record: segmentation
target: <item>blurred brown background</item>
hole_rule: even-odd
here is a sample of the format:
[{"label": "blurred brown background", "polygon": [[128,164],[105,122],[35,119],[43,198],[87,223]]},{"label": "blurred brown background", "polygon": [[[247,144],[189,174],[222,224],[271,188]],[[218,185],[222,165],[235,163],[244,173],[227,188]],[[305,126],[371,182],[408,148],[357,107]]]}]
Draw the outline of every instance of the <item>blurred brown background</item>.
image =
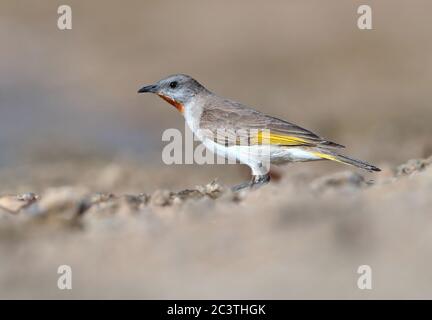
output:
[{"label": "blurred brown background", "polygon": [[[431,220],[432,160],[412,162],[392,172],[395,167],[411,158],[423,158],[432,155],[432,40],[432,1],[381,0],[369,2],[373,11],[373,31],[357,29],[357,8],[366,1],[331,0],[283,1],[111,1],[94,0],[42,1],[1,0],[0,8],[0,196],[3,205],[17,202],[15,193],[32,191],[41,195],[40,201],[16,214],[0,210],[0,298],[423,298],[432,296]],[[282,180],[238,199],[229,194],[217,200],[206,198],[171,201],[162,188],[176,191],[208,183],[216,177],[226,185],[248,178],[248,170],[241,166],[163,165],[161,133],[167,128],[184,128],[184,121],[174,108],[155,96],[136,94],[138,88],[173,73],[187,73],[215,92],[296,123],[348,147],[347,153],[382,167],[384,172],[362,180],[355,170],[325,161],[284,167]],[[83,215],[80,229],[70,225],[69,215],[82,200],[98,192],[114,193],[119,196]],[[74,291],[59,291],[56,286],[58,265],[70,264],[74,271]],[[374,291],[360,291],[356,285],[358,265],[371,264],[374,274]],[[57,8],[66,3],[73,9],[73,30],[57,30]],[[151,194],[150,200],[137,209],[136,198],[121,197],[126,193],[136,195],[142,192]],[[328,174],[348,170],[335,178]]]},{"label": "blurred brown background", "polygon": [[[184,128],[183,120],[175,110],[158,98],[135,94],[138,88],[173,73],[186,73],[195,77],[215,92],[250,105],[264,112],[290,120],[333,140],[348,146],[351,154],[379,165],[385,163],[395,164],[413,158],[424,156],[431,152],[432,108],[430,104],[432,76],[430,1],[380,1],[373,4],[373,31],[362,31],[357,28],[357,8],[362,1],[258,1],[153,1],[67,1],[73,11],[73,28],[70,32],[57,30],[57,8],[62,1],[2,1],[0,5],[0,40],[2,44],[0,55],[0,166],[40,161],[98,159],[109,162],[114,158],[125,156],[136,159],[143,164],[164,168],[160,156],[163,145],[161,134],[167,127]],[[231,176],[237,177],[238,167],[220,166],[207,175],[208,167],[177,166],[173,171],[180,172],[184,170],[204,177],[197,182],[207,181],[216,175],[229,180]],[[318,164],[328,169],[331,165]]]}]

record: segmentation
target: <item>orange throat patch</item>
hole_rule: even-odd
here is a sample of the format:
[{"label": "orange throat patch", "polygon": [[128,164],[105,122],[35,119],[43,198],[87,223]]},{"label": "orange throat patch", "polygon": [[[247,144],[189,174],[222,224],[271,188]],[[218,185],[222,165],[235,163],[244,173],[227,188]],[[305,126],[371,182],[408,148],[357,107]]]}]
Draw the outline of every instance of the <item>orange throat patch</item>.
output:
[{"label": "orange throat patch", "polygon": [[184,111],[184,106],[180,103],[166,96],[159,94],[158,94],[160,97],[175,107],[179,112],[183,113]]}]

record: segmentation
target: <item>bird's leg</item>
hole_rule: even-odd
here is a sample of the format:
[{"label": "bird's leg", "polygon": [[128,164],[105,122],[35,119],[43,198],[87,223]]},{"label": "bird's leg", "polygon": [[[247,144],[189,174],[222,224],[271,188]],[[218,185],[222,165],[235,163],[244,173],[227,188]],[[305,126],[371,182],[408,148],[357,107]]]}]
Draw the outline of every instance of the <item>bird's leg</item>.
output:
[{"label": "bird's leg", "polygon": [[234,192],[237,192],[246,188],[255,189],[256,189],[270,181],[270,177],[269,173],[264,175],[253,175],[251,180],[235,186],[230,189]]}]

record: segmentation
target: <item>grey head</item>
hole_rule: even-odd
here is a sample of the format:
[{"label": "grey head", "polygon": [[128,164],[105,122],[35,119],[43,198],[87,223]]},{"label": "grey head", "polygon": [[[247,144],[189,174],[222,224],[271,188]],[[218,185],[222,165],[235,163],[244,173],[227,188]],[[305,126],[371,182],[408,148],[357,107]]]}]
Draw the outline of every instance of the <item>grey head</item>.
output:
[{"label": "grey head", "polygon": [[179,110],[184,108],[184,104],[188,103],[190,100],[199,94],[205,92],[209,91],[204,87],[197,81],[191,77],[187,75],[181,74],[175,74],[167,77],[159,81],[152,85],[145,86],[138,91],[138,93],[154,93],[158,95],[173,105]]}]

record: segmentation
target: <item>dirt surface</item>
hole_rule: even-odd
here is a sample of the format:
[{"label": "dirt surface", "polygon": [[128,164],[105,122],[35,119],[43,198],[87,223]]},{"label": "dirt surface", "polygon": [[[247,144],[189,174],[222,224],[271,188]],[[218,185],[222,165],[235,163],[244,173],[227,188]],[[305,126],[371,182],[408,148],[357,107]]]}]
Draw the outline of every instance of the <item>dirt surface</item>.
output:
[{"label": "dirt surface", "polygon": [[[342,171],[320,176],[302,168],[256,191],[235,193],[217,182],[181,191],[161,190],[141,194],[95,193],[80,184],[47,188],[37,194],[1,195],[0,203],[0,298],[432,298],[432,282],[431,225],[432,219],[432,157],[421,160],[412,160],[396,168],[384,168],[380,174],[364,176],[362,172]],[[100,169],[105,181],[120,179],[125,175],[142,178],[144,171],[126,165]],[[57,267],[70,264],[73,274],[73,289],[61,291],[57,287]],[[357,270],[360,265],[370,265],[373,273],[373,290],[357,289]],[[122,174],[112,177],[117,170],[122,170]]]}]

